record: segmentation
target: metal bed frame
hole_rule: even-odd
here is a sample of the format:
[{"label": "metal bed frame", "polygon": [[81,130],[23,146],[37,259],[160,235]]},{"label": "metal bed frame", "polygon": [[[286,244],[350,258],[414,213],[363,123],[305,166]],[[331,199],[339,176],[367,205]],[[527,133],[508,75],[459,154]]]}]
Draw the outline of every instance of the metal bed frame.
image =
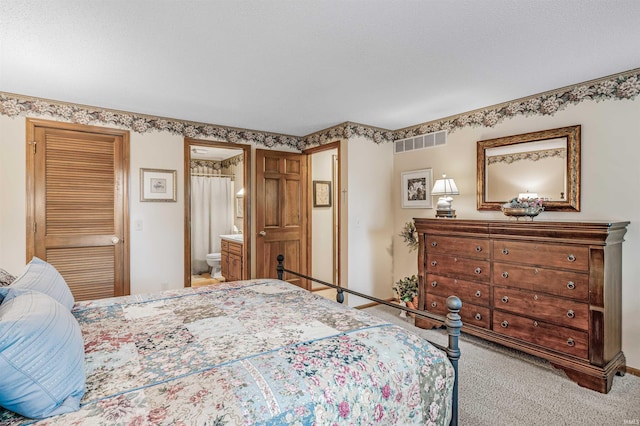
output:
[{"label": "metal bed frame", "polygon": [[[448,296],[446,303],[449,311],[444,320],[448,336],[448,344],[446,347],[433,342],[428,342],[445,352],[453,367],[455,373],[452,400],[452,415],[450,425],[454,426],[458,426],[458,362],[460,357],[459,342],[460,330],[463,325],[459,313],[462,306],[461,300],[455,296]],[[442,317],[429,312],[413,309],[371,296],[311,277],[305,275],[285,268],[284,265],[284,255],[277,255],[277,275],[279,280],[283,280],[283,276],[284,272],[309,280],[319,283],[337,290],[336,300],[339,304],[344,302],[344,292],[348,293],[371,300],[379,304],[383,304],[389,306],[423,317],[439,321],[443,321]]]}]

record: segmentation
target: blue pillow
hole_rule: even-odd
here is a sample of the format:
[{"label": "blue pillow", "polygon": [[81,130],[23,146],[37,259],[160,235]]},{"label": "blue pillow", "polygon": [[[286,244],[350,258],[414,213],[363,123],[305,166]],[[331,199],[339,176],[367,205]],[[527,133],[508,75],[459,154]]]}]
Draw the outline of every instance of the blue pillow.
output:
[{"label": "blue pillow", "polygon": [[26,266],[22,274],[12,282],[9,286],[0,288],[0,303],[6,295],[8,291],[13,288],[30,289],[46,294],[63,305],[69,310],[73,309],[74,301],[73,296],[69,288],[64,279],[56,269],[50,264],[36,257],[34,257]]},{"label": "blue pillow", "polygon": [[78,322],[66,308],[48,296],[36,291],[19,289],[11,290],[0,306],[0,406],[27,417],[39,419],[78,410],[80,401],[85,392],[84,343]]}]

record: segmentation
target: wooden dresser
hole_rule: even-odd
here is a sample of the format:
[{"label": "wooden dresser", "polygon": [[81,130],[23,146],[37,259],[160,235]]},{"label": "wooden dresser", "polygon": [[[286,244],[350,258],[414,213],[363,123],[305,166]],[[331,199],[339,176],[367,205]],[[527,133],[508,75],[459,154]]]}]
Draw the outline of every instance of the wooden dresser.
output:
[{"label": "wooden dresser", "polygon": [[226,281],[234,281],[243,279],[243,242],[230,240],[223,238],[221,240],[221,273]]},{"label": "wooden dresser", "polygon": [[[464,302],[460,314],[464,323],[463,331],[549,360],[553,365],[564,370],[568,376],[582,386],[604,393],[609,392],[615,373],[624,374],[626,366],[621,347],[621,258],[623,237],[629,222],[586,222],[498,221],[445,219],[415,219],[420,245],[418,258],[419,278],[419,309],[445,316],[447,311],[445,301],[449,295],[457,295]],[[415,325],[425,328],[440,326],[440,322],[417,317]]]}]

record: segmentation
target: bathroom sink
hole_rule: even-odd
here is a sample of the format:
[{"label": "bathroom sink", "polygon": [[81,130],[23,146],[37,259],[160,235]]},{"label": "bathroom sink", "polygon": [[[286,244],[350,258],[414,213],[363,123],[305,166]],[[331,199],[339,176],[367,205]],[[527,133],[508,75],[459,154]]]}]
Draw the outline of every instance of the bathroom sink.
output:
[{"label": "bathroom sink", "polygon": [[220,238],[232,241],[238,242],[242,242],[244,241],[243,236],[242,234],[222,234],[224,235],[220,235]]}]

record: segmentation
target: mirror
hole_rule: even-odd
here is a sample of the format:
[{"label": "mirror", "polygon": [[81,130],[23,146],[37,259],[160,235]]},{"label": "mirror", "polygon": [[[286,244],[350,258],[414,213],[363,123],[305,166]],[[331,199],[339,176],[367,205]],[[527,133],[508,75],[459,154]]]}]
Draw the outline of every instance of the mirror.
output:
[{"label": "mirror", "polygon": [[543,200],[545,211],[580,211],[580,139],[581,125],[573,126],[493,139],[478,141],[477,146],[477,210],[499,210],[502,204],[524,193],[534,193]]}]

